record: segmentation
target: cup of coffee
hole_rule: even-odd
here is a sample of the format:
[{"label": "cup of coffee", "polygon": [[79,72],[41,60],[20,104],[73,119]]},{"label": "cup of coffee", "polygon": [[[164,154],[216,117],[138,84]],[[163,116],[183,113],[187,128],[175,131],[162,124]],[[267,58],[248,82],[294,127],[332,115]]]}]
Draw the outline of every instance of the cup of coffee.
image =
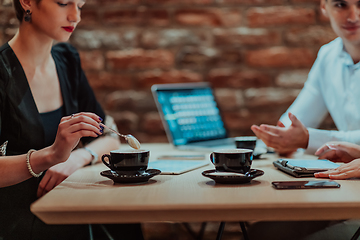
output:
[{"label": "cup of coffee", "polygon": [[222,150],[217,150],[213,151],[210,155],[210,159],[211,161],[214,165],[217,171],[220,171],[225,172],[223,171],[235,172],[246,173],[250,171],[252,162],[252,155],[253,151],[250,149],[220,149]]},{"label": "cup of coffee", "polygon": [[245,149],[249,149],[254,150],[256,146],[257,137],[255,136],[240,136],[242,137],[237,137],[235,138],[235,142],[236,148]]},{"label": "cup of coffee", "polygon": [[[149,150],[137,150],[133,149],[135,150],[120,150],[110,151],[110,155],[108,154],[104,154],[101,159],[104,164],[112,170],[115,171],[119,172],[138,171],[145,171],[147,168],[150,154]],[[108,161],[105,160],[107,157]]]}]

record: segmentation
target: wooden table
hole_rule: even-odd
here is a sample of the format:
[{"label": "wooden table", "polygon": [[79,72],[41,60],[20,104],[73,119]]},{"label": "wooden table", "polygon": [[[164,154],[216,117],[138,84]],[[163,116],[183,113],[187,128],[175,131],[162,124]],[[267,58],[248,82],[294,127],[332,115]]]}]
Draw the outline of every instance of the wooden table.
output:
[{"label": "wooden table", "polygon": [[[266,154],[263,159],[253,161],[253,168],[264,170],[264,175],[255,179],[251,183],[245,184],[227,185],[217,184],[212,180],[201,175],[202,171],[215,168],[211,164],[196,170],[179,175],[157,175],[146,183],[136,184],[114,184],[113,181],[100,175],[100,172],[108,169],[102,164],[86,167],[77,171],[62,183],[43,197],[32,204],[31,211],[47,224],[123,223],[162,221],[196,222],[211,221],[237,221],[270,220],[335,220],[360,218],[360,180],[348,180],[338,181],[342,187],[338,189],[276,190],[271,186],[271,182],[277,180],[298,180],[274,168],[271,162],[279,158],[274,154]],[[151,150],[151,161],[156,159],[159,154],[189,154],[187,152],[175,150],[170,144],[143,144],[142,148]],[[205,152],[206,159],[211,152]]]}]

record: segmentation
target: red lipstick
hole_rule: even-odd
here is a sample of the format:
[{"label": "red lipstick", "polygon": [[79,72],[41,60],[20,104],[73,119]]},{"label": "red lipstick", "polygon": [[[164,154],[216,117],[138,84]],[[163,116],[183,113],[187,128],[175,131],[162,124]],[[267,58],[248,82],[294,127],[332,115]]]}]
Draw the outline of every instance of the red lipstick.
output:
[{"label": "red lipstick", "polygon": [[62,27],[65,31],[69,32],[73,32],[74,31],[74,27],[70,26],[65,26],[67,27]]}]

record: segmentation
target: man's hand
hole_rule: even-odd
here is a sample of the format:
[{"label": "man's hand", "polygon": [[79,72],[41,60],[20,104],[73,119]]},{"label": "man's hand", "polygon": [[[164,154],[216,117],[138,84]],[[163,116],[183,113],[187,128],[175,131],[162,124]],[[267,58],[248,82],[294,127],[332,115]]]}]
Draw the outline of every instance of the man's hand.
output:
[{"label": "man's hand", "polygon": [[328,178],[336,180],[340,180],[352,178],[360,178],[360,159],[356,159],[348,163],[344,164],[339,167],[335,169],[317,173],[313,174],[318,178]]},{"label": "man's hand", "polygon": [[289,113],[289,117],[292,122],[291,126],[287,128],[280,122],[278,122],[277,126],[274,126],[263,124],[259,126],[253,125],[251,128],[255,135],[260,139],[269,147],[271,147],[280,154],[290,154],[294,152],[299,148],[307,148],[309,138],[309,134],[307,129],[293,114]]},{"label": "man's hand", "polygon": [[319,158],[320,159],[327,159],[336,162],[344,162],[346,163],[351,161],[357,158],[360,158],[360,146],[356,144],[352,143],[344,142],[328,142],[318,149],[315,153]]}]

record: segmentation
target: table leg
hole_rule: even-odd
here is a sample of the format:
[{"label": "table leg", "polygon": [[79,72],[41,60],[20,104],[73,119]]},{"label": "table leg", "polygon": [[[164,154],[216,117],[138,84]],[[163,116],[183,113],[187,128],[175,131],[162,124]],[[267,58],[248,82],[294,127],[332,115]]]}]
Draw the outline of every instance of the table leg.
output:
[{"label": "table leg", "polygon": [[249,238],[247,232],[246,227],[244,222],[240,222],[239,221],[240,225],[244,239],[245,240],[249,240]]},{"label": "table leg", "polygon": [[196,234],[188,223],[183,223],[183,225],[195,240],[202,240],[204,233],[207,222],[202,222],[200,230],[198,234]]},{"label": "table leg", "polygon": [[357,231],[355,233],[351,239],[352,240],[357,240],[359,238],[360,234],[360,226]]},{"label": "table leg", "polygon": [[225,226],[225,222],[221,222],[218,230],[218,234],[217,235],[216,240],[221,240],[222,236]]},{"label": "table leg", "polygon": [[108,238],[110,240],[114,240],[114,239],[108,231],[103,224],[100,224],[101,229],[102,229]]},{"label": "table leg", "polygon": [[89,240],[94,240],[92,228],[92,225],[90,224],[88,224],[89,230]]},{"label": "table leg", "polygon": [[201,226],[201,228],[198,235],[198,239],[201,240],[203,238],[205,230],[207,223],[208,222],[203,222]]}]

